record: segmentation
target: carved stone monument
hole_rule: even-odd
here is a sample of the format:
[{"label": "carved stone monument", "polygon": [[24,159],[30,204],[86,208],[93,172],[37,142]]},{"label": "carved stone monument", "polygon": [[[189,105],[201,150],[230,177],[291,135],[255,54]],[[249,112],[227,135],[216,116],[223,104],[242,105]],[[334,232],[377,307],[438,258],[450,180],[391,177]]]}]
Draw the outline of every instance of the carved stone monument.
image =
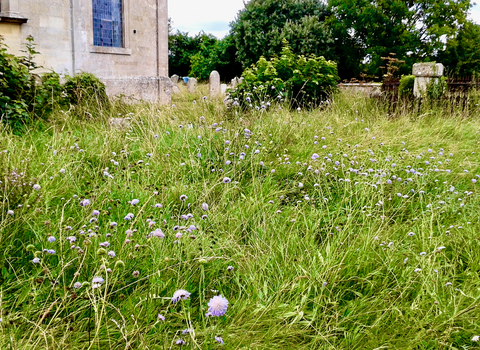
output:
[{"label": "carved stone monument", "polygon": [[415,77],[414,88],[414,96],[418,98],[422,97],[425,93],[429,84],[433,83],[438,84],[440,81],[440,77],[444,76],[443,75],[444,67],[441,63],[429,62],[424,63],[415,63],[413,66],[412,73]]},{"label": "carved stone monument", "polygon": [[210,97],[214,98],[215,97],[219,96],[221,94],[220,77],[219,73],[215,70],[211,72],[209,79],[209,87]]}]

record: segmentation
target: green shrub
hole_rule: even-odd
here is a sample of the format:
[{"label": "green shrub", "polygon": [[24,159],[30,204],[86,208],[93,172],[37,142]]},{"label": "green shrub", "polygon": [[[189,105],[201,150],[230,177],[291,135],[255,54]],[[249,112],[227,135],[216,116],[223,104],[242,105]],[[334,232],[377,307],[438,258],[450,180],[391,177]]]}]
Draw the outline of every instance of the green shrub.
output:
[{"label": "green shrub", "polygon": [[414,89],[415,76],[413,75],[405,75],[401,77],[399,86],[398,91],[400,97],[413,97]]},{"label": "green shrub", "polygon": [[327,99],[331,93],[335,91],[336,85],[339,80],[336,63],[314,55],[306,56],[294,54],[285,40],[281,57],[274,57],[268,61],[262,56],[257,63],[243,72],[244,82],[238,85],[236,89],[230,92],[230,97],[236,105],[246,108],[269,108],[273,103],[287,101],[291,108],[302,107],[313,108],[318,106]]},{"label": "green shrub", "polygon": [[64,84],[64,88],[68,102],[73,105],[92,104],[92,103],[99,107],[105,107],[109,105],[109,100],[106,91],[105,84],[100,81],[96,76],[90,73],[83,72],[72,77],[67,76]]},{"label": "green shrub", "polygon": [[441,77],[438,79],[431,79],[426,88],[426,95],[428,99],[438,99],[442,97],[447,90],[447,81],[445,77]]}]

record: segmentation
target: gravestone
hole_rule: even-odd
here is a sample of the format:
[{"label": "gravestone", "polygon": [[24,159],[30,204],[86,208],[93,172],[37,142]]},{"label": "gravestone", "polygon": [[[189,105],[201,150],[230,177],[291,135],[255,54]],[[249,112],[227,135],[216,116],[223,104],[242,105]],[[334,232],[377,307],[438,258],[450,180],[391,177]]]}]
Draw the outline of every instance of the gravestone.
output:
[{"label": "gravestone", "polygon": [[175,74],[171,76],[171,80],[174,85],[177,84],[178,84],[179,78],[179,76]]},{"label": "gravestone", "polygon": [[221,90],[221,94],[224,95],[226,94],[227,90],[227,84],[221,84],[220,88]]},{"label": "gravestone", "polygon": [[221,92],[220,80],[220,76],[218,72],[214,70],[214,71],[211,72],[209,79],[210,84],[209,90],[210,88],[210,97],[217,97]]},{"label": "gravestone", "polygon": [[231,87],[233,91],[238,83],[238,78],[236,77],[232,79],[231,82]]},{"label": "gravestone", "polygon": [[197,81],[195,78],[188,78],[187,88],[190,93],[194,93],[196,91]]},{"label": "gravestone", "polygon": [[412,73],[415,77],[414,88],[414,96],[418,98],[422,97],[425,93],[429,84],[433,83],[438,84],[440,81],[440,79],[443,75],[444,68],[443,64],[439,63],[431,62],[424,63],[415,63],[413,66]]}]

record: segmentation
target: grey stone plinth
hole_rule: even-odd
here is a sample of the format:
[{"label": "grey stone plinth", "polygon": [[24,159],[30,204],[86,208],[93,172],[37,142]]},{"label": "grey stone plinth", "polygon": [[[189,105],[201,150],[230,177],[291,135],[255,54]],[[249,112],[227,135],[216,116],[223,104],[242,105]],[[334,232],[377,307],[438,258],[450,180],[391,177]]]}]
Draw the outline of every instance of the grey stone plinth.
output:
[{"label": "grey stone plinth", "polygon": [[215,97],[219,96],[221,92],[220,81],[220,76],[218,72],[216,71],[212,71],[209,78],[209,89],[210,97]]}]

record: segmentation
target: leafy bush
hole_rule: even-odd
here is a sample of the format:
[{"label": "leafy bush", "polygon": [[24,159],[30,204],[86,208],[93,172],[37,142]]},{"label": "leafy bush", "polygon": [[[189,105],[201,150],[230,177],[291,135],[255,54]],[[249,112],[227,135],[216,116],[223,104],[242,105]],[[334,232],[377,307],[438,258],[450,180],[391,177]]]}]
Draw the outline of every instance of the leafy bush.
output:
[{"label": "leafy bush", "polygon": [[40,76],[33,71],[41,67],[34,62],[34,57],[37,53],[33,39],[30,35],[27,39],[25,56],[16,56],[7,52],[7,47],[0,36],[0,121],[8,125],[14,132],[18,132],[27,124],[35,119],[45,119],[56,106],[85,105],[92,107],[106,107],[109,103],[104,84],[92,74],[83,73],[73,77],[66,77],[66,83],[62,85],[59,74],[52,72]]},{"label": "leafy bush", "polygon": [[438,79],[431,79],[426,88],[426,94],[427,98],[432,99],[438,99],[442,97],[443,95],[447,90],[447,84],[446,79],[445,77],[441,77]]},{"label": "leafy bush", "polygon": [[231,98],[244,108],[268,108],[272,103],[286,100],[292,108],[301,107],[313,108],[318,106],[327,99],[330,94],[335,90],[338,79],[336,63],[314,55],[306,56],[294,54],[286,41],[284,41],[284,46],[280,57],[274,57],[268,61],[262,56],[257,63],[243,72],[244,82],[229,94]]},{"label": "leafy bush", "polygon": [[400,97],[413,97],[414,89],[415,76],[413,75],[405,75],[401,77],[399,86],[398,91]]},{"label": "leafy bush", "polygon": [[99,80],[96,76],[90,73],[83,72],[72,77],[67,76],[63,87],[66,94],[66,97],[69,103],[73,105],[78,105],[86,103],[96,103],[99,107],[104,106],[108,106],[109,102],[106,92],[106,87],[104,83]]}]

